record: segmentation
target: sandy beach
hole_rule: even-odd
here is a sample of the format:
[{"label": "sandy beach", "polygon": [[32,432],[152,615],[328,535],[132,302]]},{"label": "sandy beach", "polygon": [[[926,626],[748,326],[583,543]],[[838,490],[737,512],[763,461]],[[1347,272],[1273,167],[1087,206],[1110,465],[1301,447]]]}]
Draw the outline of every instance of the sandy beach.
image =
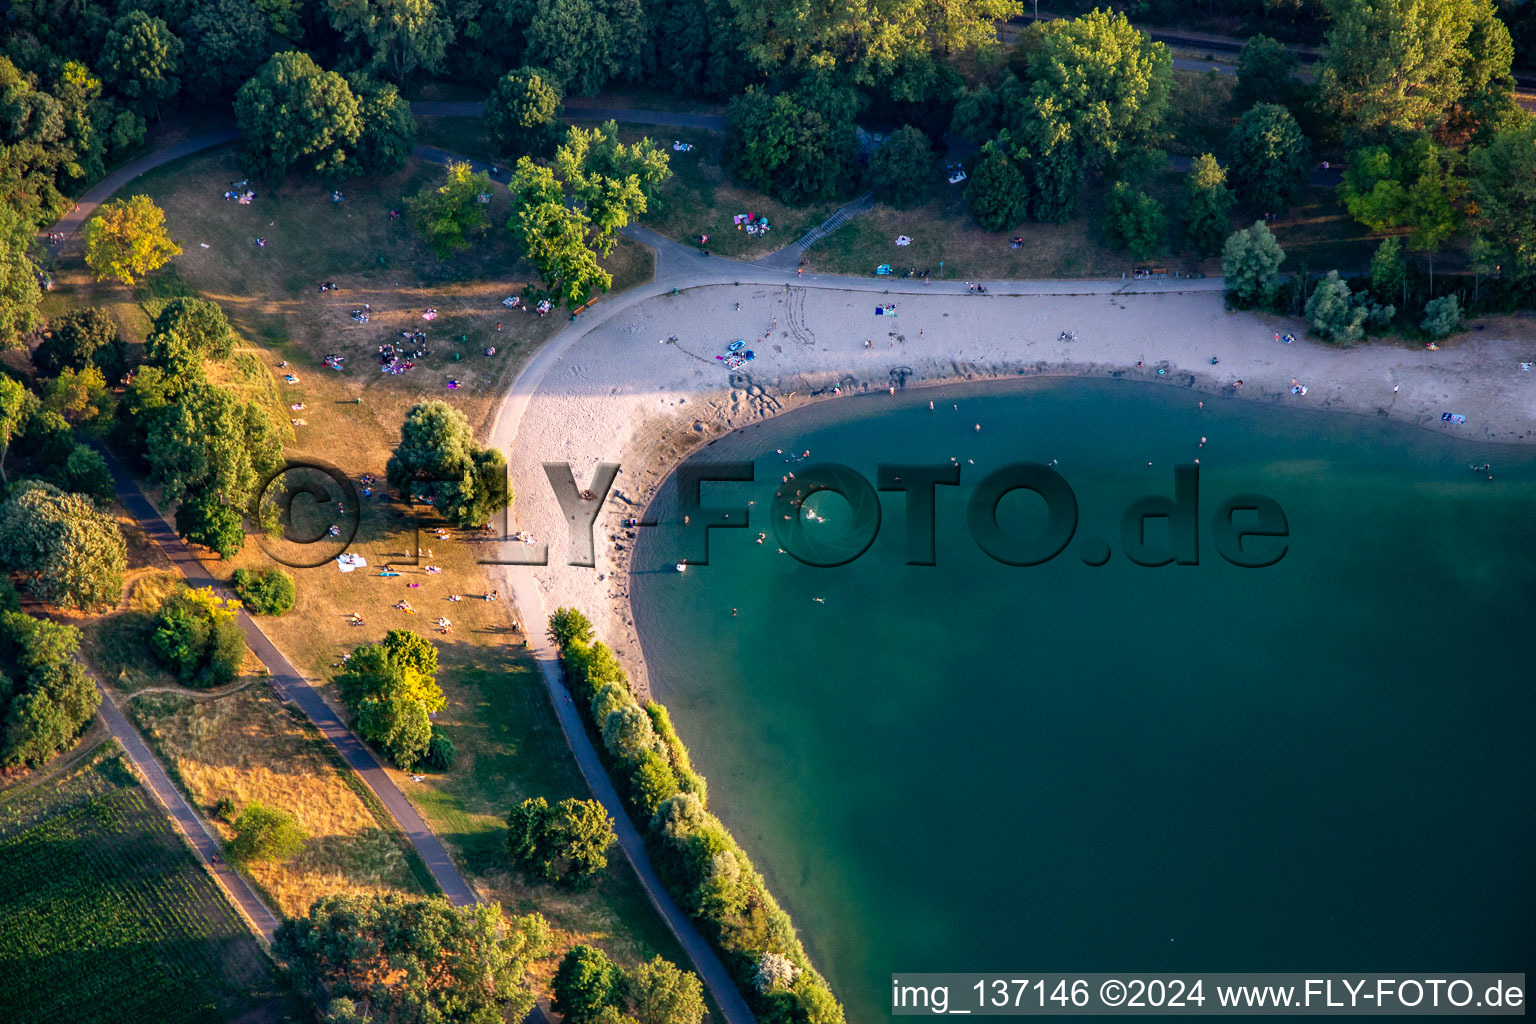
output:
[{"label": "sandy beach", "polygon": [[[1514,444],[1536,440],[1536,371],[1522,371],[1520,363],[1536,358],[1536,331],[1516,317],[1489,321],[1435,351],[1385,341],[1340,350],[1306,338],[1302,321],[1225,310],[1221,291],[1076,294],[970,294],[960,284],[887,295],[869,282],[822,278],[786,283],[721,283],[688,288],[674,295],[664,277],[639,293],[619,297],[596,322],[575,321],[531,362],[505,402],[491,441],[507,451],[515,494],[511,525],[549,547],[549,566],[498,569],[531,636],[542,636],[546,612],[566,604],[587,610],[602,637],[617,649],[638,688],[647,687],[629,611],[623,519],[639,513],[665,476],[685,455],[721,434],[803,404],[932,383],[1043,375],[1110,376],[1161,381],[1208,396],[1278,402],[1395,419],[1460,436]],[[569,463],[580,487],[604,461],[622,467],[595,529],[596,567],[568,566],[566,526],[542,464]],[[734,339],[744,339],[757,358],[735,371],[718,359]],[[1467,417],[1459,426],[1440,419],[1447,411]],[[875,315],[875,306],[889,304],[897,315]],[[1292,393],[1293,380],[1306,387],[1306,395]],[[1296,342],[1275,341],[1289,331]]]}]

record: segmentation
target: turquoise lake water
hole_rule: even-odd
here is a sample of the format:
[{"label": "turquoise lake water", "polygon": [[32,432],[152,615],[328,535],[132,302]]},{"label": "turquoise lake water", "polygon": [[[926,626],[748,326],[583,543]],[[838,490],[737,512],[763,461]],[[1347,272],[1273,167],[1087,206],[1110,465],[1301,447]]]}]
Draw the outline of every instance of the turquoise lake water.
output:
[{"label": "turquoise lake water", "polygon": [[[1531,614],[1536,607],[1536,452],[1452,440],[1386,420],[1241,401],[1140,382],[1035,380],[862,396],[811,407],[724,437],[695,458],[754,460],[756,483],[705,484],[704,505],[753,505],[751,530],[713,530],[708,565],[672,571],[682,549],[669,526],[641,531],[633,602],[653,685],[710,783],[711,804],[753,856],[856,1023],[886,1019],[890,974],[923,971],[1524,971],[1534,967],[1536,760]],[[905,496],[883,493],[881,532],[864,556],[839,568],[812,568],[778,552],[767,507],[783,475],[823,461],[847,464],[874,482],[878,463],[945,464],[961,465],[961,486],[937,489],[936,566],[906,566]],[[1003,463],[1054,461],[1079,502],[1077,537],[1058,558],[1032,568],[1003,565],[979,551],[965,525],[971,487]],[[1200,459],[1199,565],[1139,566],[1122,554],[1120,513],[1141,495],[1173,493],[1173,465]],[[1269,568],[1236,568],[1215,551],[1209,519],[1221,500],[1246,491],[1274,499],[1289,520],[1286,555]],[[1020,491],[998,505],[999,522],[1022,535],[1043,527],[1043,503]],[[824,536],[847,528],[848,503],[825,493],[810,501]],[[1079,555],[1085,538],[1109,542],[1109,563],[1090,568]],[[669,484],[653,510],[665,524],[675,506]]]}]

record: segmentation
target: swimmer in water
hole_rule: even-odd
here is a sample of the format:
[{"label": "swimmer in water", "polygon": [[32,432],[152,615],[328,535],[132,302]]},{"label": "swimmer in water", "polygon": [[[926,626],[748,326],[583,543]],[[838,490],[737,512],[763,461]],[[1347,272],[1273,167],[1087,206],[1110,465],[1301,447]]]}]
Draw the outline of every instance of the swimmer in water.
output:
[{"label": "swimmer in water", "polygon": [[934,409],[934,402],[930,401],[928,404],[929,409],[932,410]]}]

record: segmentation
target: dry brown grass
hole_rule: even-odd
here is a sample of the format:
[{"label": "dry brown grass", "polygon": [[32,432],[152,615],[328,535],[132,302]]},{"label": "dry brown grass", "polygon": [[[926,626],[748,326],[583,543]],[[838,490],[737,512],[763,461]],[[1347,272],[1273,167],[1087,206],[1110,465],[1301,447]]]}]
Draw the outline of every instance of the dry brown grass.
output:
[{"label": "dry brown grass", "polygon": [[379,821],[320,749],[318,736],[284,709],[264,686],[256,686],[206,701],[169,693],[143,693],[127,703],[127,711],[224,839],[234,837],[228,824],[212,819],[212,807],[226,797],[240,807],[255,801],[293,813],[311,837],[302,852],[290,862],[252,864],[244,869],[287,916],[303,914],[317,897],[333,893],[420,892],[402,840]]}]

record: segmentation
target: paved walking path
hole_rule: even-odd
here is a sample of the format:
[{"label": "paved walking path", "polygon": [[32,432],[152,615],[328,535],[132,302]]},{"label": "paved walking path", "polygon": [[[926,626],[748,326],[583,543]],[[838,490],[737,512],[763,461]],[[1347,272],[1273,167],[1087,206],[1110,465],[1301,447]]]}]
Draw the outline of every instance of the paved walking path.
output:
[{"label": "paved walking path", "polygon": [[[237,618],[251,650],[267,668],[274,688],[282,699],[295,703],[342,755],[388,810],[424,861],[441,890],[454,905],[463,906],[477,902],[477,898],[443,846],[371,752],[242,609]],[[117,498],[192,584],[223,589],[143,494],[124,466],[110,452],[102,451],[112,475]]]},{"label": "paved walking path", "polygon": [[232,900],[245,915],[266,944],[270,945],[280,920],[256,894],[243,877],[220,856],[221,844],[172,782],[137,730],[128,722],[105,688],[101,688],[103,698],[99,711],[113,736],[124,749],[147,787],[168,813],[202,862],[216,877]]},{"label": "paved walking path", "polygon": [[[691,113],[605,106],[571,98],[564,103],[563,117],[567,120],[596,121],[614,121],[715,131],[724,131],[726,118],[722,115]],[[412,113],[418,116],[432,116],[478,118],[483,116],[484,101],[418,101],[411,104]]]}]

